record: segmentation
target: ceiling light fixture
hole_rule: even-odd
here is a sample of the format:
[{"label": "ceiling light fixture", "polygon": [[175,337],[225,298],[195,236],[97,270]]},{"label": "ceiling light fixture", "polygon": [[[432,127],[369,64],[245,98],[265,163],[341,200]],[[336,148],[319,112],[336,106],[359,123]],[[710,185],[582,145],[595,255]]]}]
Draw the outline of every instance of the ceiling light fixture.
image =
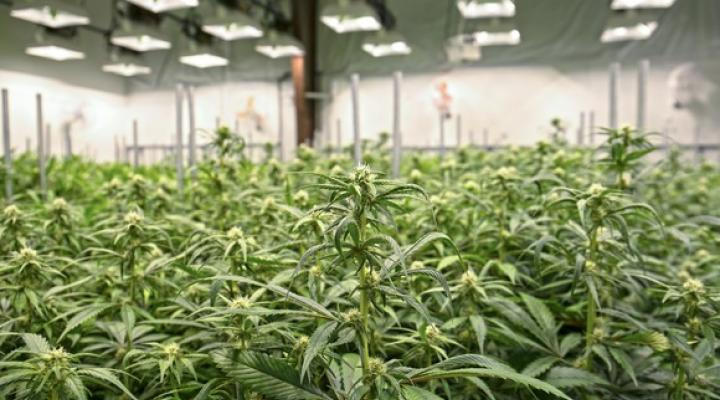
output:
[{"label": "ceiling light fixture", "polygon": [[202,30],[211,35],[226,41],[230,41],[242,39],[262,37],[263,33],[262,27],[259,23],[248,16],[242,13],[237,12],[227,13],[225,9],[219,7],[218,10],[219,15],[217,17],[208,19],[203,21]]},{"label": "ceiling light fixture", "polygon": [[488,18],[513,17],[516,12],[516,7],[513,0],[458,0],[457,5],[460,12],[464,18]]},{"label": "ceiling light fixture", "polygon": [[170,42],[162,37],[157,33],[145,28],[131,28],[129,26],[113,33],[111,37],[111,44],[138,52],[142,52],[158,50],[166,50],[171,48],[172,46]]},{"label": "ceiling light fixture", "polygon": [[73,26],[86,25],[90,23],[90,19],[84,9],[53,0],[33,0],[12,8],[9,15],[16,18],[55,29]]},{"label": "ceiling light fixture", "polygon": [[657,17],[657,13],[650,11],[640,12],[642,11],[624,12],[613,12],[608,20],[607,25],[600,38],[601,42],[606,43],[639,40],[645,40],[651,37],[658,27]]},{"label": "ceiling light fixture", "polygon": [[521,34],[515,24],[514,20],[510,19],[493,19],[476,27],[475,31],[471,35],[475,44],[479,46],[490,46],[513,45],[517,45],[521,43]]},{"label": "ceiling light fixture", "polygon": [[382,26],[375,12],[370,6],[363,2],[351,2],[348,0],[340,0],[339,4],[330,4],[323,9],[320,19],[326,25],[338,33],[342,33],[364,31],[376,31],[381,30]]},{"label": "ceiling light fixture", "polygon": [[272,30],[267,36],[259,40],[258,41],[255,47],[256,51],[270,58],[274,59],[287,57],[302,56],[304,55],[304,47],[298,40],[291,36],[284,34],[280,34]]},{"label": "ceiling light fixture", "polygon": [[180,58],[180,62],[193,67],[201,69],[227,66],[230,61],[226,58],[213,53],[207,50],[196,49],[194,45],[191,45],[191,50],[183,54]]},{"label": "ceiling light fixture", "polygon": [[650,22],[641,22],[626,26],[609,27],[605,29],[601,37],[601,42],[607,43],[636,40],[644,40],[650,38],[658,26],[658,22],[652,21]]},{"label": "ceiling light fixture", "polygon": [[362,49],[374,57],[380,57],[404,55],[411,54],[412,50],[402,35],[396,32],[380,31],[379,33],[366,39],[362,45]]},{"label": "ceiling light fixture", "polygon": [[672,7],[676,0],[613,0],[611,7],[612,10],[620,10],[643,9],[657,9],[668,8]]},{"label": "ceiling light fixture", "polygon": [[104,72],[111,73],[125,77],[132,77],[140,75],[148,75],[153,71],[150,67],[140,64],[134,62],[129,60],[114,60],[102,66],[102,69]]},{"label": "ceiling light fixture", "polygon": [[146,9],[154,13],[161,13],[178,9],[194,7],[198,6],[200,0],[126,0],[129,2],[138,6]]}]

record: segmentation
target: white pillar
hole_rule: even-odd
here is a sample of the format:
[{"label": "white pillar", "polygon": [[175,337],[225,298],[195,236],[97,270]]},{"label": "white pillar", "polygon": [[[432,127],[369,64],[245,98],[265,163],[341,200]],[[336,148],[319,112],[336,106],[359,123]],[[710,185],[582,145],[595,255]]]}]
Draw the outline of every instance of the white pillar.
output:
[{"label": "white pillar", "polygon": [[1,95],[2,99],[2,112],[3,122],[2,127],[5,167],[6,171],[5,190],[5,195],[8,202],[12,201],[13,195],[12,178],[13,174],[12,155],[10,136],[8,93],[7,89],[2,89]]},{"label": "white pillar", "polygon": [[183,105],[183,84],[177,84],[175,96],[176,98],[176,131],[175,146],[176,176],[178,193],[182,196],[184,181],[184,173],[183,150],[183,117],[182,113]]},{"label": "white pillar", "polygon": [[636,124],[638,130],[642,131],[645,130],[647,109],[647,81],[649,72],[650,64],[649,60],[645,59],[639,62],[638,67],[638,77],[637,120]]},{"label": "white pillar", "polygon": [[393,89],[394,108],[393,119],[393,146],[392,169],[392,175],[394,178],[398,178],[400,174],[400,167],[402,154],[401,121],[401,92],[402,72],[394,72]]},{"label": "white pillar", "polygon": [[37,128],[37,152],[41,195],[46,198],[47,192],[46,169],[45,161],[46,163],[44,138],[45,134],[44,132],[43,109],[42,96],[39,92],[36,96]]},{"label": "white pillar", "polygon": [[188,105],[189,140],[188,141],[189,150],[188,157],[188,165],[190,169],[192,179],[195,179],[196,175],[195,167],[196,163],[196,126],[195,111],[194,88],[191,84],[186,87],[186,94]]},{"label": "white pillar", "polygon": [[611,129],[618,129],[618,89],[620,70],[620,64],[616,62],[616,63],[611,64],[609,72],[609,119],[608,124]]},{"label": "white pillar", "polygon": [[133,150],[133,165],[135,169],[139,166],[139,152],[140,154],[139,145],[139,140],[138,123],[137,119],[135,119],[132,126],[133,132],[132,130]]},{"label": "white pillar", "polygon": [[351,77],[352,105],[353,127],[354,162],[356,167],[362,165],[362,154],[360,130],[359,111],[359,74],[352,74]]},{"label": "white pillar", "polygon": [[283,106],[284,108],[283,97],[283,85],[280,79],[277,84],[277,92],[278,100],[277,98],[278,116],[278,148],[279,156],[280,160],[285,161],[285,150],[284,125]]}]

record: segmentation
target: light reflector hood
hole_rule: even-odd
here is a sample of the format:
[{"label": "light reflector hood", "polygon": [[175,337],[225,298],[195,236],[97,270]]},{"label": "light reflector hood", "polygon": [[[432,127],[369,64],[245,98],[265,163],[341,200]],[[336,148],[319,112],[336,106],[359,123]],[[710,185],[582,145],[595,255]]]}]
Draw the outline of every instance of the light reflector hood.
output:
[{"label": "light reflector hood", "polygon": [[464,18],[488,18],[513,17],[517,11],[513,0],[458,0],[457,5],[460,12]]},{"label": "light reflector hood", "polygon": [[90,19],[84,9],[60,2],[52,0],[35,0],[25,2],[16,6],[11,9],[10,14],[13,17],[37,24],[49,27],[54,29],[73,26],[86,25],[90,23]]},{"label": "light reflector hood", "polygon": [[382,26],[374,10],[365,3],[360,1],[352,2],[344,0],[337,4],[332,4],[325,7],[320,18],[323,23],[338,33],[342,33],[362,31],[376,31],[380,30]]}]

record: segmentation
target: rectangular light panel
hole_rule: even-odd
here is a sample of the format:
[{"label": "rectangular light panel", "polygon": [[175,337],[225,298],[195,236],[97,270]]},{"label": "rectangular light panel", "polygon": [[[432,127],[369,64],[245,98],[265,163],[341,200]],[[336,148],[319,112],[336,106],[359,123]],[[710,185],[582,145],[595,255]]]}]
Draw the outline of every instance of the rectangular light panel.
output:
[{"label": "rectangular light panel", "polygon": [[50,59],[57,61],[77,60],[86,58],[85,57],[84,53],[78,51],[55,45],[40,45],[36,46],[33,46],[26,48],[26,54],[39,57]]},{"label": "rectangular light panel", "polygon": [[501,32],[481,31],[473,34],[476,45],[483,46],[512,45],[518,45],[521,41],[521,36],[519,31],[515,29],[510,31]]},{"label": "rectangular light panel", "polygon": [[303,49],[297,46],[289,45],[256,45],[256,51],[269,57],[274,59],[286,57],[301,56],[304,54]]},{"label": "rectangular light panel", "polygon": [[202,69],[216,67],[227,66],[229,62],[226,58],[211,54],[207,53],[202,53],[200,54],[196,54],[184,56],[180,57],[180,62],[187,65]]},{"label": "rectangular light panel", "polygon": [[381,29],[381,25],[377,18],[370,16],[364,16],[355,18],[342,15],[328,15],[321,17],[321,21],[336,32],[341,33],[363,31],[376,31]]},{"label": "rectangular light panel", "polygon": [[411,53],[411,48],[406,42],[402,41],[398,41],[390,43],[367,43],[363,44],[362,49],[374,57],[381,57],[397,55],[406,55]]},{"label": "rectangular light panel", "polygon": [[194,7],[198,6],[199,0],[126,0],[129,2],[155,13],[160,13],[173,10],[184,8]]},{"label": "rectangular light panel", "polygon": [[54,29],[72,26],[86,25],[90,23],[90,20],[87,16],[77,15],[70,12],[54,9],[45,5],[44,7],[34,7],[13,9],[10,13],[12,17],[24,20],[33,23],[49,27]]},{"label": "rectangular light panel", "polygon": [[255,38],[262,37],[263,31],[254,26],[231,23],[232,24],[225,24],[203,25],[202,30],[207,33],[226,41],[230,41],[249,38]]},{"label": "rectangular light panel", "polygon": [[630,26],[622,26],[606,28],[601,37],[601,42],[606,43],[636,40],[645,40],[652,36],[652,35],[658,26],[658,22],[643,22],[645,23],[640,23]]},{"label": "rectangular light panel", "polygon": [[613,0],[611,5],[611,9],[616,10],[642,9],[663,8],[668,8],[672,6],[675,2],[675,0]]},{"label": "rectangular light panel", "polygon": [[151,68],[146,66],[129,63],[115,63],[111,64],[107,64],[102,67],[102,71],[126,77],[130,77],[140,75],[146,75],[151,73]]},{"label": "rectangular light panel", "polygon": [[127,36],[123,35],[113,36],[111,39],[111,43],[117,46],[124,47],[139,52],[143,52],[157,50],[165,50],[171,48],[171,42],[145,34],[137,35],[128,34]]},{"label": "rectangular light panel", "polygon": [[464,18],[489,18],[512,17],[516,14],[516,7],[512,0],[459,0],[457,3],[458,8]]}]

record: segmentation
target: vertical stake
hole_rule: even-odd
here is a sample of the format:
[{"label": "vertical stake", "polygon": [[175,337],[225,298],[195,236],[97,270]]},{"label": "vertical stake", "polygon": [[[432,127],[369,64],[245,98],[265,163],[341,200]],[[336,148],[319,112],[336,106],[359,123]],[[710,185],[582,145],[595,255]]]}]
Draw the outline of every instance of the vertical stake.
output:
[{"label": "vertical stake", "polygon": [[359,108],[359,75],[355,73],[351,75],[352,106],[353,128],[354,151],[353,153],[355,166],[360,166],[362,163],[362,153],[360,133]]},{"label": "vertical stake", "polygon": [[3,125],[2,123],[5,167],[6,171],[5,178],[5,194],[7,202],[12,202],[13,194],[12,178],[13,176],[12,154],[10,136],[8,93],[7,89],[2,89],[1,95],[2,99],[2,107]]},{"label": "vertical stake", "polygon": [[394,108],[393,119],[393,146],[392,169],[392,175],[394,178],[398,178],[400,174],[400,167],[402,154],[401,121],[400,123],[401,115],[401,92],[402,72],[394,72],[393,89]]},{"label": "vertical stake", "polygon": [[37,151],[40,186],[41,195],[46,198],[47,194],[47,182],[46,177],[45,152],[45,147],[44,138],[45,134],[44,129],[42,96],[39,92],[36,96],[37,128]]},{"label": "vertical stake", "polygon": [[176,98],[176,127],[175,150],[176,171],[177,187],[179,195],[182,196],[183,192],[184,179],[183,146],[183,114],[182,110],[183,106],[183,84],[177,84],[175,96]]}]

